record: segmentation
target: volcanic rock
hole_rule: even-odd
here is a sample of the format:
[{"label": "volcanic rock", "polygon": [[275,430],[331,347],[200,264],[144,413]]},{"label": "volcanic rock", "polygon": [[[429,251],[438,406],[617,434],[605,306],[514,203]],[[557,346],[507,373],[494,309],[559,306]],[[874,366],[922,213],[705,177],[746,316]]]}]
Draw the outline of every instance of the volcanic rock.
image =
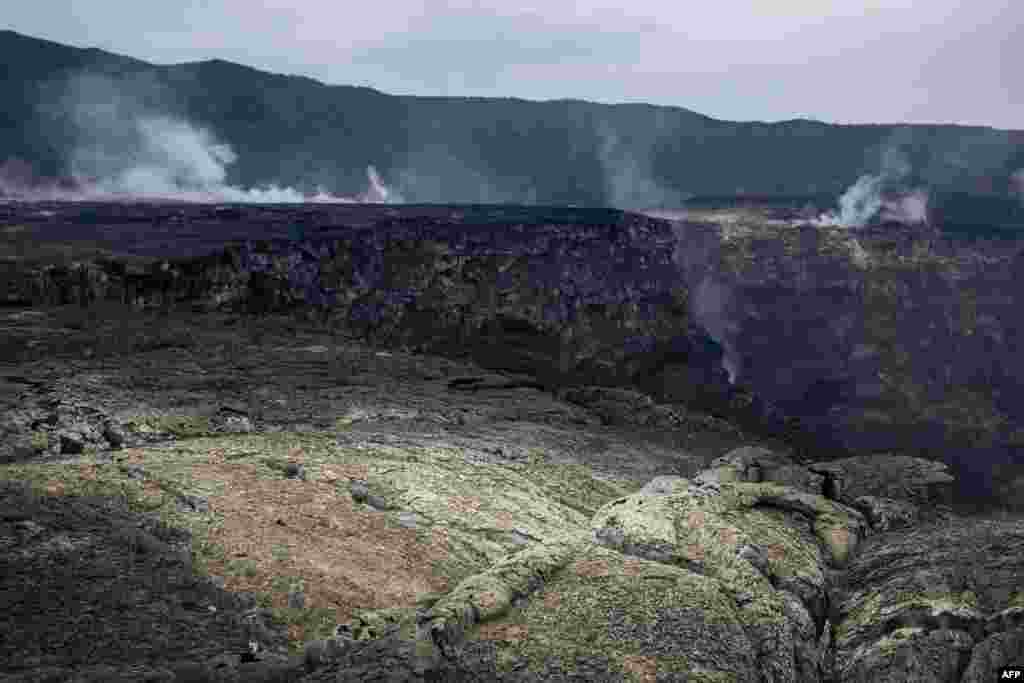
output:
[{"label": "volcanic rock", "polygon": [[[672,224],[609,212],[553,213],[530,223],[527,213],[418,209],[414,220],[377,216],[373,231],[357,209],[325,209],[308,221],[321,241],[283,239],[299,208],[240,208],[229,223],[209,208],[182,208],[213,232],[161,243],[178,229],[157,222],[140,242],[123,241],[148,208],[96,207],[65,250],[44,239],[2,243],[22,255],[3,264],[11,308],[2,334],[0,509],[0,671],[7,680],[373,680],[691,680],[726,678],[746,681],[989,680],[997,667],[1020,663],[1021,524],[1011,513],[966,518],[947,505],[959,479],[942,464],[901,450],[885,455],[847,452],[840,430],[814,431],[861,400],[918,396],[907,375],[870,391],[848,393],[837,375],[818,376],[797,424],[815,439],[783,441],[793,421],[746,336],[752,328],[772,339],[805,314],[810,336],[825,344],[833,322],[859,363],[898,363],[911,331],[890,321],[859,341],[849,317],[817,322],[809,311],[767,322],[719,260],[679,256],[687,231],[715,233],[707,224]],[[1012,418],[995,404],[922,403],[897,418],[981,426]],[[793,377],[824,361],[796,343],[765,354],[780,375],[792,364]],[[743,245],[775,253],[732,223],[722,254]],[[812,278],[793,274],[821,307],[828,298]],[[720,306],[694,305],[696,291],[721,293]],[[796,268],[843,256],[819,255],[789,262]],[[244,227],[269,239],[225,240]],[[901,301],[899,293],[863,313],[869,317]],[[22,230],[33,240],[62,222]],[[762,292],[778,291],[771,272],[763,272]],[[761,269],[753,254],[739,263]]]}]

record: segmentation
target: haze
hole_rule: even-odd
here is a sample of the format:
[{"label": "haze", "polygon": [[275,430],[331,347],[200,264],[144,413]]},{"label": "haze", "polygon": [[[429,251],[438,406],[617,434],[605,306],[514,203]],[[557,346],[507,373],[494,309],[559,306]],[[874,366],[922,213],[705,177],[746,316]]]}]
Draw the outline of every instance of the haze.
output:
[{"label": "haze", "polygon": [[366,85],[390,94],[583,99],[598,102],[644,102],[685,107],[720,119],[773,121],[806,118],[838,123],[953,123],[1024,129],[1024,96],[1017,71],[1024,58],[1024,5],[1007,0],[875,0],[855,3],[832,0],[719,0],[710,4],[633,0],[626,10],[615,3],[554,0],[531,3],[392,1],[352,5],[326,0],[244,2],[240,0],[161,2],[151,0],[39,0],[5,6],[3,27],[62,43],[105,50],[163,64],[219,58],[278,73],[304,75],[332,84]]}]

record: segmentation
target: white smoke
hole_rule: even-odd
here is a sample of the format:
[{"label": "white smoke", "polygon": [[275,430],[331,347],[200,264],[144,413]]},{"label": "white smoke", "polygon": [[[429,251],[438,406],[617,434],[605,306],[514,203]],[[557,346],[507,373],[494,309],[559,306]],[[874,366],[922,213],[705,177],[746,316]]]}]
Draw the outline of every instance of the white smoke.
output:
[{"label": "white smoke", "polygon": [[884,203],[883,212],[883,217],[888,220],[910,225],[928,223],[928,206],[929,198],[927,192],[919,189]]},{"label": "white smoke", "polygon": [[645,150],[638,143],[626,144],[612,126],[602,121],[595,130],[601,141],[598,156],[604,171],[606,188],[611,206],[621,209],[648,209],[680,205],[683,193],[667,189],[654,178],[650,149]]},{"label": "white smoke", "polygon": [[818,225],[852,228],[862,227],[876,217],[906,224],[927,223],[928,193],[923,189],[905,189],[905,180],[911,171],[911,166],[902,151],[895,147],[888,147],[883,151],[880,174],[864,174],[839,197],[839,214],[833,211],[822,214],[811,222]]},{"label": "white smoke", "polygon": [[850,227],[860,227],[864,225],[879,212],[883,205],[881,193],[883,182],[882,176],[864,175],[859,178],[839,199],[840,212],[838,218],[839,225]]},{"label": "white smoke", "polygon": [[[369,190],[357,199],[334,195],[321,188],[315,193],[305,193],[296,189],[272,184],[261,187],[243,188],[227,184],[227,168],[239,158],[230,146],[217,141],[210,132],[181,120],[161,116],[134,120],[136,142],[129,151],[102,138],[90,145],[77,150],[72,161],[72,175],[82,188],[81,194],[88,199],[140,199],[227,203],[273,203],[390,201],[390,193],[373,167],[368,170]],[[97,175],[97,168],[106,172]]]},{"label": "white smoke", "polygon": [[734,385],[739,373],[739,363],[732,350],[733,349],[728,349],[722,360],[722,366],[728,374],[728,379],[729,383]]},{"label": "white smoke", "polygon": [[157,200],[224,203],[383,202],[399,201],[385,185],[373,167],[367,169],[369,190],[356,198],[334,195],[322,187],[311,193],[274,184],[247,188],[227,183],[229,167],[238,161],[238,154],[208,130],[183,119],[160,113],[163,94],[159,87],[145,80],[136,82],[83,73],[60,85],[54,101],[39,105],[41,115],[72,122],[78,142],[69,159],[70,181],[60,184],[25,180],[25,171],[3,173],[11,168],[0,169],[0,192],[26,200],[103,201]]},{"label": "white smoke", "polygon": [[359,196],[358,200],[367,203],[402,203],[402,199],[400,195],[384,184],[379,174],[374,166],[367,166],[368,187],[366,191]]},{"label": "white smoke", "polygon": [[686,220],[689,213],[685,208],[660,208],[658,209],[647,209],[640,212],[644,215],[658,219],[678,222]]},{"label": "white smoke", "polygon": [[697,321],[723,349],[722,367],[728,374],[730,384],[735,384],[741,369],[741,361],[733,342],[737,326],[729,320],[728,309],[730,302],[730,293],[726,286],[718,282],[709,274],[704,277],[695,290],[691,309]]},{"label": "white smoke", "polygon": [[20,182],[26,173],[20,172],[12,183],[9,173],[0,178],[0,192],[10,196],[31,200],[102,201],[150,200],[225,203],[352,203],[361,202],[392,203],[402,201],[383,182],[375,167],[367,167],[368,189],[356,198],[334,195],[321,188],[315,193],[305,193],[293,188],[273,185],[251,188],[242,188],[226,183],[227,167],[239,158],[229,145],[218,142],[210,132],[181,120],[160,116],[133,120],[135,134],[133,143],[126,145],[122,136],[115,140],[94,136],[91,144],[77,148],[72,158],[71,169],[74,189]]}]

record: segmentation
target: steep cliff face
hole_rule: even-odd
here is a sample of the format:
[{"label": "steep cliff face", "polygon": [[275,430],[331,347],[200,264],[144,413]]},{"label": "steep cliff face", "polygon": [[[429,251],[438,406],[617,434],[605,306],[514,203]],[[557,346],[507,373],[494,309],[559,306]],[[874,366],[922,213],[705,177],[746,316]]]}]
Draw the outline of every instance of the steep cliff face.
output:
[{"label": "steep cliff face", "polygon": [[[860,452],[896,450],[943,459],[955,466],[967,485],[988,488],[980,474],[992,464],[1012,463],[1020,440],[1022,367],[1018,359],[1023,253],[1019,241],[956,241],[929,227],[887,223],[852,231],[777,220],[752,212],[719,213],[722,220],[697,229],[711,234],[702,238],[714,266],[696,277],[713,277],[731,326],[729,342],[739,367],[740,381],[797,416],[818,442]],[[678,229],[683,235],[693,229],[683,222]]]},{"label": "steep cliff face", "polygon": [[[365,209],[361,222],[333,215],[328,208],[313,216],[286,209],[230,213],[182,209],[161,221],[166,242],[149,237],[133,241],[127,225],[143,217],[130,215],[106,222],[91,215],[65,235],[82,240],[85,228],[123,256],[33,269],[23,257],[7,262],[9,302],[82,302],[113,299],[140,306],[186,303],[203,308],[231,307],[260,314],[312,304],[327,320],[376,343],[471,356],[486,367],[534,374],[554,388],[568,383],[637,384],[654,392],[726,406],[731,394],[720,346],[694,321],[689,309],[689,289],[675,262],[676,240],[668,223],[644,217],[599,210],[409,209],[380,214],[381,209]],[[249,240],[225,244],[213,237],[226,223],[245,224]],[[55,227],[38,224],[20,235],[21,240],[35,239]],[[137,258],[128,266],[122,253],[134,251]],[[296,240],[295,224],[305,226]],[[193,237],[207,246],[192,245]]]},{"label": "steep cliff face", "polygon": [[1024,256],[1017,242],[952,242],[933,229],[886,223],[855,231],[800,223],[754,209],[708,211],[673,222],[607,210],[495,207],[324,207],[50,206],[7,206],[4,275],[8,304],[88,302],[113,299],[136,306],[188,305],[205,309],[232,308],[256,314],[310,306],[337,329],[378,344],[471,357],[486,368],[533,375],[550,388],[576,384],[634,386],[664,402],[689,403],[708,411],[738,416],[772,433],[797,434],[809,445],[845,452],[901,451],[945,459],[969,485],[987,492],[989,464],[1011,465],[1021,441],[1022,366],[1016,359]]}]

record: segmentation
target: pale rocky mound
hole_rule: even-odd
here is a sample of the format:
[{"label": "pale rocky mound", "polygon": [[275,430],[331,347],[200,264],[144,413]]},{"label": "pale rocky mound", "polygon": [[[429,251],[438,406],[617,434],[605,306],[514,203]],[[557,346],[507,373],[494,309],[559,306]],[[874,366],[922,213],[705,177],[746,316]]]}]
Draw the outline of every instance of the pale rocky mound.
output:
[{"label": "pale rocky mound", "polygon": [[[621,388],[579,386],[551,395],[531,380],[429,355],[378,351],[282,321],[248,329],[201,317],[105,322],[118,327],[131,354],[97,344],[91,357],[64,346],[49,358],[6,372],[8,445],[21,444],[0,477],[33,484],[36,498],[7,486],[0,516],[5,604],[0,671],[11,681],[392,680],[686,680],[781,681],[911,680],[908,671],[935,671],[920,680],[979,681],[1001,665],[1019,660],[1020,523],[958,520],[938,504],[951,484],[941,465],[918,459],[884,455],[803,463],[728,423]],[[32,318],[44,331],[71,313],[58,308]],[[137,344],[148,337],[181,343]]]},{"label": "pale rocky mound", "polygon": [[[404,610],[436,601],[466,578],[485,571],[510,552],[584,529],[601,504],[639,488],[657,474],[694,475],[714,454],[750,438],[728,423],[623,391],[584,391],[569,404],[536,387],[536,383],[435,356],[378,351],[284,321],[265,320],[249,338],[220,318],[100,319],[83,336],[61,336],[74,311],[38,309],[32,318],[40,344],[54,350],[41,361],[21,363],[3,373],[7,464],[0,466],[0,479],[31,483],[4,488],[1,520],[5,633],[0,670],[12,680],[257,680],[255,670],[303,673],[303,642],[327,637],[368,609]],[[259,662],[242,662],[250,642],[257,642]],[[601,397],[600,416],[584,406],[590,394]],[[108,344],[96,342],[116,326]]]},{"label": "pale rocky mound", "polygon": [[[131,390],[132,405],[105,402],[117,377],[144,378],[147,367],[180,367],[182,349],[153,349],[120,374],[105,372],[102,358],[25,369],[32,382],[19,382],[22,410],[54,411],[36,430],[85,431],[101,412],[120,423],[121,449],[84,447],[80,454],[39,452],[33,459],[2,466],[3,479],[31,482],[36,498],[7,486],[0,521],[4,549],[5,640],[1,670],[9,681],[370,681],[374,680],[735,681],[983,680],[996,667],[1019,660],[1020,523],[993,521],[965,523],[934,505],[950,479],[932,462],[897,457],[855,458],[801,464],[781,450],[764,448],[735,428],[622,391],[580,388],[570,404],[514,378],[434,357],[337,347],[305,330],[299,344],[277,346],[272,333],[242,358],[285,369],[277,395],[232,426],[215,411],[186,419],[175,393],[141,380]],[[220,406],[263,385],[255,362],[236,373],[223,355],[195,354],[193,403]],[[336,356],[347,369],[344,384],[329,369]],[[908,678],[908,671],[933,671],[932,677]],[[63,414],[61,396],[80,410]],[[644,429],[654,420],[662,441]],[[32,618],[50,628],[24,629]],[[170,387],[188,375],[166,376]]]},{"label": "pale rocky mound", "polygon": [[[429,609],[407,614],[406,639],[392,634],[389,646],[407,654],[409,680],[423,680],[414,671],[470,672],[480,680],[882,681],[987,681],[998,668],[1023,661],[1020,596],[1024,551],[1020,522],[934,522],[898,539],[874,527],[856,510],[823,495],[824,477],[765,449],[741,447],[691,478],[658,476],[638,492],[606,503],[591,519],[589,531],[546,540],[503,559],[486,572],[467,579]],[[889,469],[891,488],[923,491],[947,480],[926,462],[907,462],[907,479],[900,481],[900,469]],[[351,644],[351,626],[341,639],[320,648],[351,664],[365,646]],[[983,529],[986,534],[968,546],[984,558],[999,550],[1001,559],[973,564],[956,544]],[[330,665],[309,680],[356,680]],[[368,676],[374,668],[365,662],[360,670]],[[865,464],[846,461],[848,471]]]}]

